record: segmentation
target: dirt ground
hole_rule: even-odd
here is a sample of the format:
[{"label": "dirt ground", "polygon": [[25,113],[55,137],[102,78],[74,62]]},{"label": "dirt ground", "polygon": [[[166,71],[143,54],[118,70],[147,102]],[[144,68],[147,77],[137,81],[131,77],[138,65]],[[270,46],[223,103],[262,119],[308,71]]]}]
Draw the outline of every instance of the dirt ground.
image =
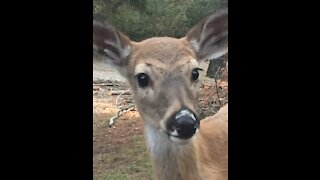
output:
[{"label": "dirt ground", "polygon": [[[95,180],[113,180],[111,179],[124,180],[134,179],[145,180],[152,179],[151,165],[148,154],[146,150],[143,132],[142,122],[138,112],[134,109],[130,110],[119,117],[111,127],[109,127],[109,119],[117,114],[118,109],[125,109],[134,105],[131,94],[127,95],[121,95],[118,99],[118,107],[116,103],[118,95],[111,95],[111,93],[124,91],[130,88],[125,82],[113,80],[108,80],[106,81],[97,81],[93,86],[93,158],[93,176]],[[202,118],[215,114],[228,100],[228,85],[227,80],[225,81],[216,80],[209,78],[202,78],[199,103],[199,117]]]}]

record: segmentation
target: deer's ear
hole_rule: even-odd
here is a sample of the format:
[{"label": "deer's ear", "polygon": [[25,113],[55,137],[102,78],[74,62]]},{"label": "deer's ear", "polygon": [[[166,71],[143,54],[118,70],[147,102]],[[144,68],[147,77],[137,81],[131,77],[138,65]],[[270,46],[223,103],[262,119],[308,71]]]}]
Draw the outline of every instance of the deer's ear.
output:
[{"label": "deer's ear", "polygon": [[98,53],[104,56],[111,62],[115,65],[122,68],[128,64],[128,58],[131,52],[131,46],[130,39],[122,33],[113,27],[109,25],[103,25],[103,24],[96,21],[93,21],[93,48],[96,49]]},{"label": "deer's ear", "polygon": [[187,41],[191,44],[195,51],[199,60],[212,59],[218,58],[218,57],[222,56],[228,52],[228,9],[224,9],[208,17],[202,21],[190,30],[186,36]]}]

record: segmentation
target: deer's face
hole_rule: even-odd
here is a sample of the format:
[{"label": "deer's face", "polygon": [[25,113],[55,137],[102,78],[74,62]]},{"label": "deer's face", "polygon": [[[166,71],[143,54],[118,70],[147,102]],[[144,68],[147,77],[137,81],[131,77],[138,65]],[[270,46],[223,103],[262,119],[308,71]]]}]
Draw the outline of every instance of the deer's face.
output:
[{"label": "deer's face", "polygon": [[105,26],[96,22],[93,23],[93,43],[95,48],[107,58],[108,62],[112,62],[122,75],[128,79],[134,94],[134,99],[145,125],[150,126],[158,130],[167,135],[173,142],[186,142],[195,134],[200,122],[197,118],[196,108],[198,99],[198,89],[199,65],[200,60],[217,58],[227,53],[227,38],[228,32],[227,11],[224,10],[201,21],[198,25],[191,29],[187,35],[181,39],[169,38],[153,38],[145,40],[141,42],[133,42],[126,36],[111,26]]},{"label": "deer's face", "polygon": [[143,120],[149,125],[154,127],[165,133],[172,139],[180,138],[183,139],[188,139],[193,136],[199,126],[199,122],[196,109],[198,98],[198,81],[200,68],[193,49],[185,39],[163,38],[153,38],[141,42],[133,44],[133,49],[136,53],[130,57],[127,73],[129,81],[133,91],[136,104]]}]

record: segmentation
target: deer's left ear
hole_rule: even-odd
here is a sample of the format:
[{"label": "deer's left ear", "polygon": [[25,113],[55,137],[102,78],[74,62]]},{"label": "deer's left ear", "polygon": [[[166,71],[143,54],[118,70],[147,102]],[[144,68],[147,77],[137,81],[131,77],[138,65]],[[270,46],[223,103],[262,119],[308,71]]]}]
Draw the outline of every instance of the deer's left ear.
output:
[{"label": "deer's left ear", "polygon": [[199,60],[212,59],[218,58],[218,57],[222,56],[228,52],[228,9],[224,9],[208,17],[202,21],[197,25],[190,30],[186,36],[186,40],[191,44],[196,53]]},{"label": "deer's left ear", "polygon": [[104,56],[107,60],[107,62],[111,62],[119,71],[121,74],[125,75],[125,70],[128,63],[128,58],[131,53],[132,49],[132,47],[130,39],[125,35],[110,25],[105,25],[96,21],[93,21],[93,45],[94,49],[96,49],[98,53]]}]

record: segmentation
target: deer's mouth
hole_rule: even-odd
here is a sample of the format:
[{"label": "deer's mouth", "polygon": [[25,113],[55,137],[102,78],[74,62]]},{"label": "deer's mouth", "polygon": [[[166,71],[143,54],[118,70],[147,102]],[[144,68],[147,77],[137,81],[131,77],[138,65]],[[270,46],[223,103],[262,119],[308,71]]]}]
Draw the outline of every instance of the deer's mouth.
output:
[{"label": "deer's mouth", "polygon": [[193,137],[195,136],[198,130],[197,128],[195,132],[190,138],[185,139],[187,138],[182,138],[178,136],[171,132],[172,133],[167,133],[170,140],[171,141],[174,143],[182,145],[187,144],[192,138]]}]

